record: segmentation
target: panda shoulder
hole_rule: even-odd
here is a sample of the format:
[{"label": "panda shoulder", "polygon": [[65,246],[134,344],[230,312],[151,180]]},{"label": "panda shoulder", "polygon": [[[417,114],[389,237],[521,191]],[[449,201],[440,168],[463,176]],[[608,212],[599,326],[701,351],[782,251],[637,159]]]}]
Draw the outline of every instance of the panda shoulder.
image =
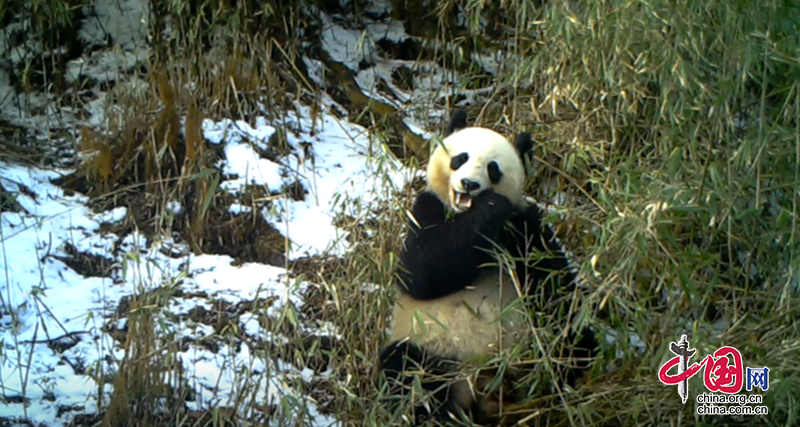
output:
[{"label": "panda shoulder", "polygon": [[556,244],[560,246],[560,242],[557,238],[551,225],[543,221],[547,211],[546,207],[540,204],[534,199],[524,195],[522,203],[518,210],[515,220],[516,225],[520,227],[526,224],[525,230],[536,230],[549,240],[553,240]]}]

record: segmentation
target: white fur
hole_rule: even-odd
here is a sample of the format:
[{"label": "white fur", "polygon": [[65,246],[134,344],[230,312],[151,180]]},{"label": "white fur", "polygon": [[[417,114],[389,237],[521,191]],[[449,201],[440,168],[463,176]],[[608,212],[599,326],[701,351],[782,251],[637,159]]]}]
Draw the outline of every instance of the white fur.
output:
[{"label": "white fur", "polygon": [[501,280],[497,269],[487,269],[472,287],[436,300],[428,301],[414,300],[405,294],[399,294],[394,310],[391,342],[406,339],[438,355],[453,357],[463,360],[491,355],[504,348],[512,347],[523,340],[525,335],[518,332],[529,330],[526,323],[527,317],[522,305],[510,308],[504,314],[503,309],[519,297],[517,288],[513,280],[506,275]]},{"label": "white fur", "polygon": [[[492,398],[477,390],[485,387],[491,379],[491,373],[479,373],[473,388],[471,371],[480,363],[504,350],[530,341],[532,330],[526,304],[513,304],[519,300],[519,284],[515,277],[515,269],[482,268],[478,279],[467,288],[436,300],[416,300],[401,292],[397,294],[393,315],[390,342],[408,341],[421,347],[431,354],[464,363],[457,374],[460,378],[451,384],[450,397],[465,410],[474,402],[487,414],[500,414],[502,403],[499,395]],[[528,205],[523,193],[526,176],[522,160],[514,144],[498,133],[485,128],[468,127],[449,135],[431,154],[427,169],[428,190],[434,193],[444,204],[460,214],[468,207],[457,205],[455,192],[465,193],[461,180],[465,178],[479,184],[479,189],[469,192],[473,198],[489,188],[506,197],[516,206],[524,208]],[[469,159],[455,171],[450,168],[451,157],[467,152]],[[502,177],[498,183],[492,184],[488,170],[489,162],[496,162]]]},{"label": "white fur", "polygon": [[[455,204],[453,191],[465,192],[461,180],[465,178],[480,184],[480,189],[472,192],[473,197],[489,188],[509,198],[514,205],[523,204],[523,192],[525,180],[525,170],[520,156],[513,144],[500,134],[492,130],[478,127],[470,127],[457,131],[446,138],[435,149],[428,164],[427,173],[428,186],[441,200],[458,212],[464,211]],[[488,172],[488,163],[495,161],[504,176],[498,184],[492,184]],[[465,152],[468,154],[468,161],[455,171],[450,170],[450,158]]]},{"label": "white fur", "polygon": [[[505,310],[519,296],[515,280],[506,273],[501,275],[497,268],[485,268],[478,280],[466,289],[436,300],[428,301],[419,301],[399,292],[395,305],[391,341],[407,339],[438,355],[456,357],[462,360],[492,354],[502,348],[516,345],[528,336],[530,329],[526,322],[528,318],[522,305]],[[446,204],[457,211],[462,210],[455,206],[453,190],[464,192],[460,179],[467,178],[480,184],[480,190],[472,192],[473,196],[489,188],[509,198],[517,206],[526,206],[523,191],[525,173],[523,163],[514,145],[501,135],[491,130],[478,127],[468,127],[451,134],[433,152],[427,168],[428,187]],[[488,172],[488,163],[495,161],[503,175],[499,183],[492,184]],[[450,170],[450,158],[466,151],[469,160],[455,171]]]}]

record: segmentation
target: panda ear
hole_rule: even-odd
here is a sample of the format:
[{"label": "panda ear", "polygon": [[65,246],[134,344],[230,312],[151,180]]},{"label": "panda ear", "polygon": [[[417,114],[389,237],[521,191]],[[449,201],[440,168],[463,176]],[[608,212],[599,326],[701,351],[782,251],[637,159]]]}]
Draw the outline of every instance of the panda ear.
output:
[{"label": "panda ear", "polygon": [[514,145],[520,156],[523,156],[533,148],[533,141],[529,132],[521,132],[515,137]]},{"label": "panda ear", "polygon": [[467,127],[467,114],[465,110],[461,109],[456,109],[452,114],[449,122],[444,134],[444,138],[457,131]]}]

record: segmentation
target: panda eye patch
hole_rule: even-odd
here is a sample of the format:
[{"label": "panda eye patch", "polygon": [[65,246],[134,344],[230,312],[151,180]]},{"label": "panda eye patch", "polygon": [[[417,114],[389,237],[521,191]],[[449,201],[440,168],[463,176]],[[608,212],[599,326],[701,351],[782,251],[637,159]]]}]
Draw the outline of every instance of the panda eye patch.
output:
[{"label": "panda eye patch", "polygon": [[457,170],[462,166],[468,161],[469,157],[468,153],[464,152],[462,153],[457,155],[451,158],[451,161],[450,166],[451,170]]},{"label": "panda eye patch", "polygon": [[497,184],[502,180],[503,174],[498,164],[494,160],[487,165],[488,173],[489,177],[492,183],[493,184]]}]

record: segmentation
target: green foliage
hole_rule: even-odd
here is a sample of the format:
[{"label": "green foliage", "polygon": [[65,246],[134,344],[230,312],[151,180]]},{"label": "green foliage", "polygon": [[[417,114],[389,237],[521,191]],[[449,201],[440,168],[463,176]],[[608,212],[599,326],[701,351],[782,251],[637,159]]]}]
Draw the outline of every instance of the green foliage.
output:
[{"label": "green foliage", "polygon": [[69,2],[61,0],[4,0],[0,6],[0,22],[6,24],[16,16],[28,17],[32,18],[33,29],[38,34],[43,34],[48,30],[59,27],[71,27],[73,23],[72,20],[72,14],[75,9],[81,6],[81,2]]},{"label": "green foliage", "polygon": [[[701,337],[712,347],[731,344],[743,351],[746,365],[775,367],[776,376],[796,384],[800,372],[785,356],[786,348],[796,348],[799,342],[794,319],[798,308],[798,279],[800,259],[797,230],[800,165],[800,93],[798,83],[800,44],[797,2],[785,1],[761,2],[583,1],[550,1],[525,19],[520,11],[533,9],[527,1],[510,2],[508,14],[519,18],[509,31],[518,38],[516,66],[500,77],[508,93],[526,94],[515,85],[530,82],[536,111],[525,113],[517,99],[506,99],[518,109],[519,125],[535,120],[560,123],[539,133],[548,139],[546,157],[560,174],[561,189],[574,192],[574,183],[592,185],[591,200],[579,193],[572,201],[576,214],[594,223],[595,243],[576,249],[588,262],[582,266],[613,318],[630,325],[650,344],[648,353],[625,362],[640,365],[638,382],[659,396],[675,392],[656,381],[655,370],[666,358],[662,350],[691,325],[696,342]],[[791,409],[800,395],[800,387],[785,387],[764,393],[773,421],[796,416]],[[647,411],[637,405],[613,408],[620,423],[636,420],[635,412],[648,413],[655,402],[644,401]],[[694,408],[662,404],[660,413],[665,417]],[[711,326],[721,321],[728,325],[719,330]]]},{"label": "green foliage", "polygon": [[[469,114],[483,125],[509,133],[530,129],[538,142],[528,191],[543,201],[566,195],[555,224],[564,243],[572,250],[591,291],[579,308],[578,318],[603,331],[615,331],[616,343],[603,348],[606,357],[595,371],[597,377],[579,390],[548,396],[533,395],[524,415],[530,424],[613,425],[736,424],[733,418],[694,415],[695,404],[682,405],[673,387],[664,387],[655,374],[670,355],[668,345],[686,332],[701,356],[727,344],[741,350],[747,367],[770,367],[770,389],[762,394],[771,415],[746,419],[760,425],[796,425],[800,369],[793,363],[800,348],[798,328],[800,258],[798,202],[800,195],[800,8],[796,1],[542,0],[392,0],[395,18],[410,22],[406,30],[428,43],[420,43],[420,56],[464,73],[464,88],[491,88],[489,98]],[[121,181],[97,166],[95,174],[123,187],[166,183],[168,174],[176,183],[147,190],[151,220],[168,199],[181,199],[192,189],[199,217],[190,231],[199,238],[218,226],[205,219],[220,208],[218,175],[209,171],[218,160],[198,136],[202,114],[246,120],[264,103],[271,118],[280,118],[296,100],[319,100],[322,89],[311,84],[300,56],[307,55],[333,66],[300,42],[308,42],[319,51],[320,23],[317,12],[357,17],[366,1],[336,2],[310,0],[262,1],[153,1],[152,40],[156,53],[149,64],[152,91],[122,103],[116,143],[139,147],[153,139],[179,147],[175,122],[188,106],[191,114],[186,171],[167,174],[166,144],[151,155],[152,176],[119,175],[136,182]],[[291,306],[265,326],[265,336],[287,331],[299,350],[260,348],[257,357],[306,362],[325,355],[333,375],[320,386],[332,402],[327,407],[348,425],[388,425],[398,420],[376,403],[385,391],[375,388],[377,356],[391,312],[391,281],[412,194],[410,190],[377,209],[338,198],[336,202],[355,249],[342,261],[305,272],[320,288],[319,319],[338,327],[342,338],[335,347],[305,346],[299,332],[300,312]],[[19,15],[30,16],[34,33],[58,46],[74,23],[79,5],[58,0],[8,1],[1,4],[0,21],[5,25]],[[175,349],[167,349],[169,357],[126,361],[117,382],[121,390],[166,383],[166,379],[146,377],[147,369],[171,371]],[[539,366],[556,338],[554,313],[536,316],[539,349],[513,349],[508,356]],[[333,82],[327,90],[363,110],[376,102],[345,71],[328,73]],[[151,354],[155,327],[144,310],[124,342],[131,355]],[[481,73],[472,54],[505,54],[497,74]],[[287,394],[277,402],[285,425],[294,421],[288,415],[305,410],[303,401]],[[106,422],[133,419],[123,402],[113,403]],[[530,375],[530,391],[551,381],[550,369],[538,369]],[[690,396],[705,391],[697,376],[690,383]],[[393,109],[373,115],[384,119],[400,110]],[[457,23],[457,11],[466,15],[464,28]],[[364,283],[379,285],[376,292],[365,290]],[[298,380],[298,392],[308,387]],[[140,308],[156,304],[143,300]]]}]

